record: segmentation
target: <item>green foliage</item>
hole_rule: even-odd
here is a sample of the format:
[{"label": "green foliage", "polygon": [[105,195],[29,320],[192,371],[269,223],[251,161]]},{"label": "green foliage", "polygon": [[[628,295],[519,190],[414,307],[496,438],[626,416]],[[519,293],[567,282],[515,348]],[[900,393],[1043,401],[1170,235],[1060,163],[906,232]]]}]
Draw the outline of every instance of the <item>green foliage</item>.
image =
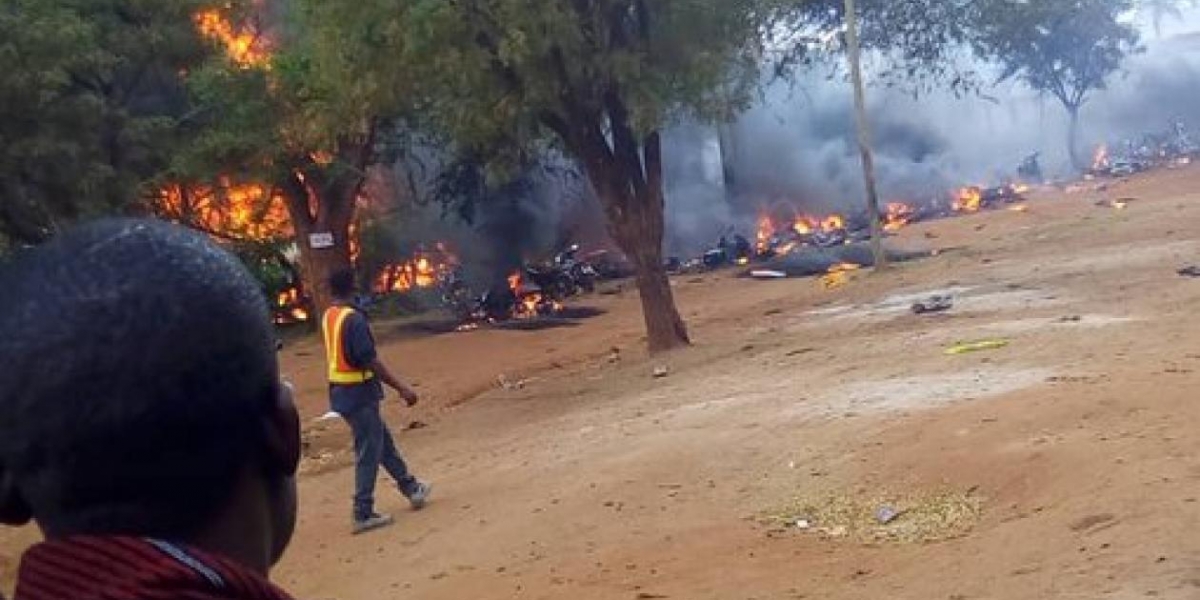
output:
[{"label": "green foliage", "polygon": [[757,34],[765,22],[766,3],[753,0],[699,0],[617,1],[501,0],[453,2],[426,0],[367,0],[350,7],[312,0],[300,0],[301,12],[312,34],[321,76],[367,113],[402,118],[448,137],[455,145],[491,157],[504,155],[518,163],[547,142],[563,142],[546,124],[551,121],[570,121],[603,113],[608,95],[616,95],[628,106],[634,128],[644,134],[683,114],[712,116],[749,100],[760,48]]},{"label": "green foliage", "polygon": [[[945,85],[955,91],[971,91],[978,85],[977,74],[960,60],[961,50],[967,47],[975,24],[971,10],[975,0],[857,0],[860,44],[863,49],[882,61],[887,67],[872,74],[876,83],[918,91],[936,85]],[[841,39],[845,24],[845,0],[814,0],[807,2],[780,0],[787,9],[779,11],[780,21],[771,30],[784,51],[778,58],[776,69],[781,76],[792,76],[795,67],[808,65],[814,60],[836,54],[840,65],[844,48]]]},{"label": "green foliage", "polygon": [[1035,90],[1052,95],[1070,111],[1077,112],[1093,91],[1105,89],[1108,79],[1119,70],[1127,56],[1140,50],[1138,32],[1126,19],[1133,7],[1131,0],[1041,0],[1034,2],[1019,0],[982,0],[976,5],[978,29],[975,35],[975,45],[980,55],[996,61],[1002,68],[999,80],[1019,79]]},{"label": "green foliage", "polygon": [[137,208],[148,191],[147,185],[165,168],[173,151],[188,135],[189,105],[180,75],[200,64],[213,50],[198,37],[191,14],[210,3],[199,0],[6,0],[0,10],[0,87],[0,141],[0,233],[18,243],[39,243],[65,224],[98,215],[126,212]]}]

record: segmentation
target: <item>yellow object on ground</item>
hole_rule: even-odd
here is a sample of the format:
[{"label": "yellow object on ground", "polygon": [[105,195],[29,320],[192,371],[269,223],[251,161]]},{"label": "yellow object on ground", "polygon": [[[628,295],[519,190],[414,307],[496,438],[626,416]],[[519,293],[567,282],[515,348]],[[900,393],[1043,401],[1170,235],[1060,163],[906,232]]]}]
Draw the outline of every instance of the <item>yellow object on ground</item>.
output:
[{"label": "yellow object on ground", "polygon": [[960,342],[945,350],[945,355],[958,355],[981,351],[991,350],[1003,348],[1009,345],[1010,341],[1003,339],[988,339],[970,342]]}]

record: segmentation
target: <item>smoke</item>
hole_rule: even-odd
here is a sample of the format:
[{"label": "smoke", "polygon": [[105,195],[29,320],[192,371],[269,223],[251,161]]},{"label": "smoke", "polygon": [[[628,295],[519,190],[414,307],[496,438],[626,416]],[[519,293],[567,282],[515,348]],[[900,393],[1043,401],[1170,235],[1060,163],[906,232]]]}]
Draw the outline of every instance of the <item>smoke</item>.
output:
[{"label": "smoke", "polygon": [[606,239],[597,205],[586,192],[586,185],[567,161],[557,156],[547,156],[542,164],[498,185],[494,180],[484,185],[485,171],[473,169],[462,175],[467,181],[452,198],[438,198],[434,193],[439,177],[449,165],[438,151],[428,147],[413,151],[415,155],[402,159],[371,182],[369,193],[373,198],[396,199],[386,207],[390,211],[373,219],[370,249],[375,255],[368,258],[368,270],[374,270],[444,244],[461,264],[463,277],[473,289],[481,290],[505,283],[506,277],[527,262],[545,260],[573,241],[603,248]]},{"label": "smoke", "polygon": [[[720,236],[736,232],[751,236],[760,212],[785,208],[812,213],[842,212],[852,216],[862,213],[865,195],[848,83],[828,78],[828,65],[794,81],[768,85],[759,103],[728,126],[723,144],[716,126],[680,122],[664,134],[667,210],[666,253],[691,257],[713,246]],[[880,87],[868,88],[868,111],[873,131],[877,172],[883,201],[927,202],[967,184],[995,185],[1013,178],[1020,160],[1037,151],[1047,177],[1070,177],[1066,113],[1054,99],[1034,93],[1017,82],[1008,82],[962,98],[944,89],[915,97],[903,90]],[[568,242],[579,242],[587,249],[613,248],[605,230],[603,213],[584,181],[542,177],[494,194],[476,207],[473,223],[465,223],[439,205],[410,206],[393,235],[395,256],[405,256],[417,241],[449,240],[466,265],[468,278],[485,286],[526,260],[547,256]],[[1123,73],[1111,79],[1109,89],[1096,92],[1082,113],[1082,143],[1085,148],[1167,130],[1178,118],[1200,133],[1200,25],[1200,11],[1189,11],[1184,22],[1167,21],[1163,40],[1155,39],[1149,26],[1143,27],[1147,52],[1130,58]],[[722,156],[734,167],[736,194],[726,188]]]},{"label": "smoke", "polygon": [[[744,233],[752,232],[757,213],[783,205],[814,213],[834,211],[855,214],[861,212],[865,196],[849,86],[844,80],[827,78],[827,66],[791,83],[775,83],[767,87],[761,102],[732,124],[732,143],[726,143],[726,158],[736,171],[736,194],[727,194],[722,175],[722,154],[716,128],[683,124],[667,132],[668,252],[691,253],[713,244],[724,225],[734,224]],[[1071,175],[1067,145],[1068,116],[1054,98],[1038,95],[1017,82],[1009,82],[960,98],[945,89],[916,97],[902,90],[876,87],[868,88],[868,112],[872,127],[882,199],[921,203],[967,184],[997,184],[1013,177],[1022,158],[1039,151],[1043,168],[1051,178]],[[1161,41],[1146,26],[1146,52],[1129,59],[1124,72],[1113,77],[1107,90],[1097,91],[1083,111],[1081,140],[1085,148],[1167,131],[1176,118],[1200,132],[1200,32],[1200,11],[1189,11],[1184,22],[1170,22]]]}]

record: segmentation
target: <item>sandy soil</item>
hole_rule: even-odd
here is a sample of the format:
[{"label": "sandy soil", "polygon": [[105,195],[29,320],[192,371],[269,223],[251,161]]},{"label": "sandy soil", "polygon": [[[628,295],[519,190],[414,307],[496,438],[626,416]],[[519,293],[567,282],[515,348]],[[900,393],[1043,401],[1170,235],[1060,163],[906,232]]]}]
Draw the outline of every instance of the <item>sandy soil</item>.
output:
[{"label": "sandy soil", "polygon": [[[275,578],[299,597],[312,599],[609,598],[761,599],[822,598],[1200,598],[1200,442],[1194,434],[1200,419],[1200,349],[1195,312],[1200,283],[1174,271],[1200,261],[1200,167],[1163,172],[1080,193],[1040,192],[1027,213],[1002,211],[911,226],[895,241],[907,247],[946,249],[936,257],[877,274],[857,273],[845,287],[826,291],[814,280],[755,282],[725,274],[679,278],[676,291],[698,345],[687,351],[651,360],[641,352],[639,305],[631,290],[583,301],[606,313],[566,328],[417,336],[410,325],[384,324],[385,357],[419,383],[427,402],[413,412],[387,407],[393,428],[427,424],[398,434],[410,463],[436,486],[435,501],[423,512],[411,513],[390,486],[380,486],[379,507],[398,514],[397,526],[360,538],[348,535],[351,480],[345,425],[315,421],[325,410],[319,351],[311,340],[284,350],[284,371],[298,385],[308,440],[299,534]],[[816,521],[807,528],[769,519],[804,498],[868,499],[948,493],[973,500],[980,510],[965,527],[936,542],[863,540]],[[10,578],[14,557],[35,535],[25,530],[0,532],[0,573]],[[907,310],[913,301],[941,291],[955,295],[955,309],[941,315],[915,316]],[[951,357],[943,351],[958,341],[1007,339],[1008,347]],[[1137,198],[1123,211],[1096,205],[1097,199]],[[670,367],[663,379],[651,376],[659,365]]]}]

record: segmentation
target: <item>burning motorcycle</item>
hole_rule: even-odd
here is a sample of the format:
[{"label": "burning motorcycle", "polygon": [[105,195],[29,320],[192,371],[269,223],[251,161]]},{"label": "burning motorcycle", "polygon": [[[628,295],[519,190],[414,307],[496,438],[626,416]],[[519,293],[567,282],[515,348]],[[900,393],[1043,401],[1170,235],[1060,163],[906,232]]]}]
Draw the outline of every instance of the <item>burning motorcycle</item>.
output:
[{"label": "burning motorcycle", "polygon": [[589,263],[578,258],[579,245],[574,244],[559,253],[548,263],[527,266],[525,270],[530,282],[537,287],[544,296],[555,301],[563,301],[582,292],[593,292],[600,273]]}]

